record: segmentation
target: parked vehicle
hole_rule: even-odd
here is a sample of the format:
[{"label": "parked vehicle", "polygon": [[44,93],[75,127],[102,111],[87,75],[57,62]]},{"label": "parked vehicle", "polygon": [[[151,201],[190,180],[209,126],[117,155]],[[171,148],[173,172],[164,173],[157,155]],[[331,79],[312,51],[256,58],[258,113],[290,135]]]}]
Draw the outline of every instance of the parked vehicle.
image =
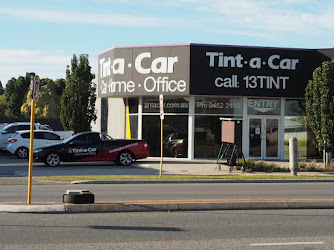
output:
[{"label": "parked vehicle", "polygon": [[123,140],[114,139],[105,133],[93,132],[81,132],[67,139],[60,143],[51,145],[47,145],[34,148],[33,154],[35,159],[39,161],[43,161],[45,165],[55,167],[59,165],[61,161],[66,162],[85,161],[83,162],[94,161],[114,161],[124,166],[130,165],[134,160],[146,158],[148,155],[148,145],[146,141],[142,140],[129,140],[121,139]]},{"label": "parked vehicle", "polygon": [[[26,130],[30,130],[30,122],[17,122],[9,124],[0,130],[0,150],[6,150],[8,143],[8,139],[18,131]],[[52,129],[48,126],[50,125],[43,125],[39,123],[35,123],[34,126],[34,130],[50,130]]]},{"label": "parked vehicle", "polygon": [[169,134],[165,139],[163,143],[163,146],[165,151],[168,156],[172,156],[176,158],[181,157],[186,157],[187,155],[188,145],[187,134],[182,132],[174,132],[176,133]]},{"label": "parked vehicle", "polygon": [[[8,144],[6,149],[12,154],[14,154],[19,158],[27,158],[29,153],[30,143],[30,130],[25,130],[23,131],[19,131],[12,136],[8,139]],[[39,146],[58,143],[62,141],[64,139],[63,138],[54,132],[50,131],[42,130],[35,130],[34,133],[34,139],[33,144],[34,148]]]}]

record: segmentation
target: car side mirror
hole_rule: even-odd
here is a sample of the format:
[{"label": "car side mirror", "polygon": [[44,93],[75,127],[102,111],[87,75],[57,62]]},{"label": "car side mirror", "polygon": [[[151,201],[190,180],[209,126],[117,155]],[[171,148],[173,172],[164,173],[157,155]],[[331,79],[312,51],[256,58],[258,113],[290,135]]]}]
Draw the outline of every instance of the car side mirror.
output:
[{"label": "car side mirror", "polygon": [[4,130],[3,129],[2,134],[7,134],[7,132],[8,131]]}]

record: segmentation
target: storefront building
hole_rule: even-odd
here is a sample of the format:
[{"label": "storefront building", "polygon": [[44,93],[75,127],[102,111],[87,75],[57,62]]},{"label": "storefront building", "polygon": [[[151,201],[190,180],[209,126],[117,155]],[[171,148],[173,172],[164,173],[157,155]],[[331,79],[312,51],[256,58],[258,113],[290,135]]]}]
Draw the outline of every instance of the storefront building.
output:
[{"label": "storefront building", "polygon": [[306,126],[305,111],[305,88],[315,68],[334,57],[334,49],[298,49],[189,44],[180,45],[128,47],[116,47],[99,54],[98,66],[97,89],[98,97],[97,101],[98,119],[92,129],[105,131],[115,138],[135,138],[148,140],[151,156],[160,156],[160,116],[159,95],[164,94],[164,155],[173,157],[196,158],[216,158],[221,145],[221,119],[234,119],[239,125],[237,132],[240,140],[236,143],[245,156],[257,159],[275,159],[280,160],[288,158],[288,142],[290,137],[298,138],[299,158],[316,158],[318,154],[312,143],[312,134]]}]

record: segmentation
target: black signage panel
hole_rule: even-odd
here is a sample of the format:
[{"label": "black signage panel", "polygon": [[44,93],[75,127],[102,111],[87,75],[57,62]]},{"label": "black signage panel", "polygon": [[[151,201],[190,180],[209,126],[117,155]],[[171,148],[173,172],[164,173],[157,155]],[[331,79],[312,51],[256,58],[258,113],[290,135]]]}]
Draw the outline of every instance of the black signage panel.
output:
[{"label": "black signage panel", "polygon": [[127,96],[156,96],[160,94],[171,96],[189,96],[190,45],[176,45],[178,46],[128,47],[117,47],[106,51],[99,54],[98,63],[98,97]]},{"label": "black signage panel", "polygon": [[299,49],[287,49],[271,48],[249,47],[223,46],[201,45],[191,44],[190,95],[213,95],[275,97],[305,97],[305,88],[309,80],[312,79],[312,74],[315,68],[321,65],[322,62],[331,58],[315,50]]}]

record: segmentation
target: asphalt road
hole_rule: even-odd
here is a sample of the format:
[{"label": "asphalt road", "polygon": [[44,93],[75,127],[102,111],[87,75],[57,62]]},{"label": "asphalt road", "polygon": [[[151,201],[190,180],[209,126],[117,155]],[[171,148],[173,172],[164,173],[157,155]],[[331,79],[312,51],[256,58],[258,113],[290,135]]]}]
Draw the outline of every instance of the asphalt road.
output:
[{"label": "asphalt road", "polygon": [[[79,184],[73,185],[61,183],[38,182],[34,181],[32,187],[32,202],[62,202],[62,196],[69,189],[90,190],[95,196],[95,201],[99,202],[108,201],[158,200],[178,200],[201,199],[277,199],[333,199],[333,194],[334,182],[296,183],[192,183],[128,184]],[[34,163],[33,172],[33,176],[77,175],[148,175],[153,174],[157,175],[158,170],[141,161],[127,167],[118,166],[113,163],[108,162],[90,163],[69,163],[63,164],[57,168],[45,167],[43,163]],[[0,175],[3,174],[0,178],[0,203],[26,203],[28,184],[27,186],[28,160],[22,160],[10,155],[0,154]],[[196,162],[181,162],[181,164],[173,167],[177,169],[196,167]],[[214,165],[201,164],[199,168],[208,169],[210,173],[214,171]]]},{"label": "asphalt road", "polygon": [[123,213],[99,214],[68,214],[64,215],[54,214],[0,214],[0,233],[1,237],[0,248],[8,250],[17,249],[334,249],[334,230],[333,223],[334,210],[318,210],[273,210],[239,211],[186,212]]},{"label": "asphalt road", "polygon": [[[52,185],[32,185],[32,202],[62,202],[62,197],[68,189],[88,190],[94,194],[96,202],[111,201],[159,200],[178,200],[201,199],[249,199],[253,200],[274,199],[278,200],[295,199],[333,199],[333,193],[334,183],[323,183],[318,183],[180,183],[166,184],[162,183],[158,184],[81,184],[72,185],[66,184]],[[21,202],[25,203],[27,199],[27,185],[0,185],[1,190],[0,195],[0,203],[17,202]]]}]

